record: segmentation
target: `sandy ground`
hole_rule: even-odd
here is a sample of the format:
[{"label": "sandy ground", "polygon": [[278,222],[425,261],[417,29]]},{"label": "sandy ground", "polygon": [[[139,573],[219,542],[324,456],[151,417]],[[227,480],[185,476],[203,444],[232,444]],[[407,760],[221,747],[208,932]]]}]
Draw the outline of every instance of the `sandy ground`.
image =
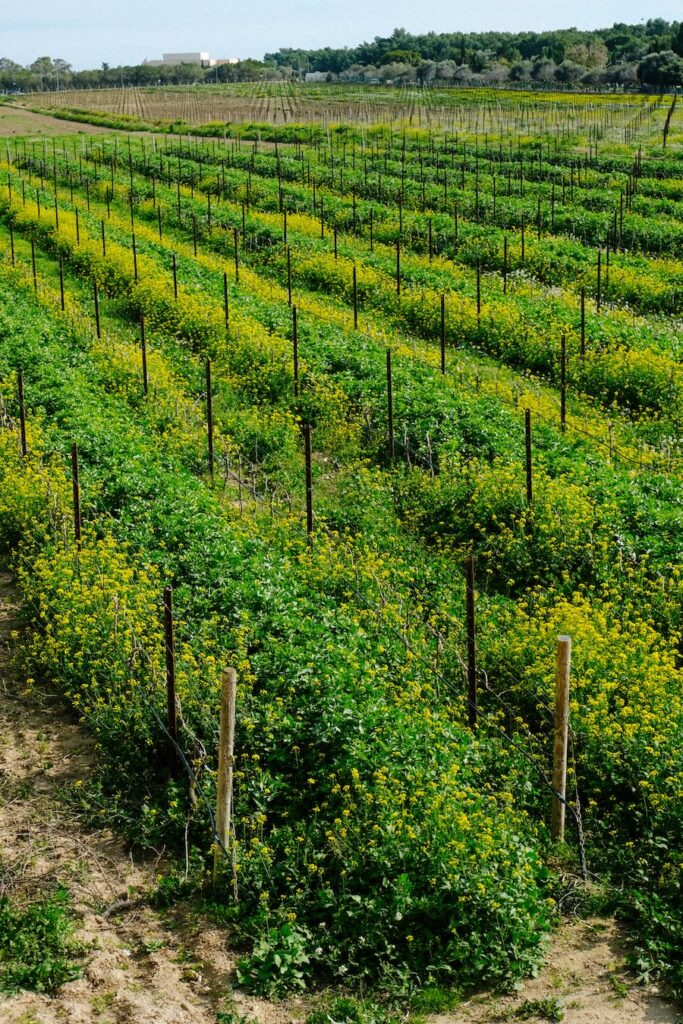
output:
[{"label": "sandy ground", "polygon": [[[87,945],[82,978],[68,984],[53,998],[27,993],[0,999],[0,1024],[215,1024],[217,1011],[230,1008],[260,1024],[296,1024],[304,1019],[311,1005],[295,999],[278,1005],[234,992],[234,956],[227,947],[225,933],[194,915],[161,914],[142,904],[124,912],[106,913],[113,904],[142,897],[163,865],[163,859],[145,861],[133,856],[121,840],[107,831],[96,833],[86,829],[59,797],[59,789],[87,776],[95,754],[87,734],[51,695],[34,691],[28,694],[12,665],[11,652],[16,646],[16,595],[9,575],[0,571],[0,894],[29,898],[61,882],[71,891],[79,921],[78,938]],[[557,999],[569,1024],[675,1024],[678,1014],[653,990],[640,987],[624,968],[625,939],[614,921],[568,922],[555,935],[544,970],[513,997],[477,996],[450,1013],[429,1018],[429,1024],[483,1024],[518,1019],[513,1014],[525,1000]]]},{"label": "sandy ground", "polygon": [[[144,906],[106,916],[105,911],[116,901],[139,898],[152,883],[161,863],[136,859],[112,833],[86,831],[57,795],[60,788],[86,776],[93,759],[92,744],[80,726],[48,694],[25,694],[11,664],[16,596],[8,574],[0,574],[0,894],[32,897],[61,882],[71,891],[79,921],[78,938],[88,945],[82,978],[66,985],[55,998],[26,993],[0,1000],[0,1023],[9,1024],[83,1024],[94,1021],[110,1024],[215,1024],[217,1011],[229,1004],[235,957],[227,950],[225,933],[203,921],[158,913]],[[296,1004],[277,1006],[237,994],[234,1008],[265,1024],[288,1024],[297,1014]]]},{"label": "sandy ground", "polygon": [[464,1003],[453,1013],[430,1017],[430,1024],[493,1024],[498,1021],[547,1020],[542,1014],[515,1015],[523,1004],[555,999],[563,1015],[564,1024],[672,1024],[681,1019],[676,1010],[659,996],[655,988],[639,986],[625,967],[626,946],[623,933],[615,922],[610,920],[586,920],[566,923],[554,937],[545,966],[536,978],[527,980],[522,991],[511,997],[497,998],[488,994],[476,997]]},{"label": "sandy ground", "polygon": [[0,104],[0,137],[25,136],[30,137],[61,136],[75,134],[101,134],[110,133],[110,129],[78,122],[72,122],[29,111],[22,108]]}]

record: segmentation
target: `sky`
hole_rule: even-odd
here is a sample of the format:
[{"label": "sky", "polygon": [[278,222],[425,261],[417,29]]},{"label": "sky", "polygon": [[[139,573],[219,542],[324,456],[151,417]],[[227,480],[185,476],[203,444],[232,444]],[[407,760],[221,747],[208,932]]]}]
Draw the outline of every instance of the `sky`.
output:
[{"label": "sky", "polygon": [[490,0],[485,4],[460,4],[446,0],[314,0],[139,0],[1,0],[0,55],[26,65],[40,56],[66,59],[77,69],[99,67],[104,61],[112,65],[140,63],[144,59],[160,58],[162,52],[207,50],[214,57],[262,58],[264,54],[285,47],[351,46],[378,36],[388,36],[397,25],[411,32],[444,32],[544,30],[571,27],[586,29],[610,26],[615,22],[634,23],[656,17],[679,21],[683,15],[682,0],[577,0],[572,5],[563,0]]}]

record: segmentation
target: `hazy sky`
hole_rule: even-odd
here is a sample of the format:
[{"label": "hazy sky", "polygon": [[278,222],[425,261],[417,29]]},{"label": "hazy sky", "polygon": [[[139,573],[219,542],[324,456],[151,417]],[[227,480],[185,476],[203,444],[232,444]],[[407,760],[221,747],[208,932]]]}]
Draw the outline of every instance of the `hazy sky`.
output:
[{"label": "hazy sky", "polygon": [[543,30],[573,26],[580,28],[606,27],[617,21],[632,23],[656,17],[678,20],[683,16],[682,0],[580,0],[570,5],[564,0],[490,0],[486,3],[455,4],[450,0],[331,0],[230,0],[71,0],[0,0],[0,54],[25,64],[42,55],[67,59],[77,68],[98,67],[104,60],[112,65],[138,63],[145,58],[158,58],[163,51],[207,50],[215,57],[260,57],[283,46],[319,47],[353,45],[378,35],[387,36],[397,25],[413,31]]}]

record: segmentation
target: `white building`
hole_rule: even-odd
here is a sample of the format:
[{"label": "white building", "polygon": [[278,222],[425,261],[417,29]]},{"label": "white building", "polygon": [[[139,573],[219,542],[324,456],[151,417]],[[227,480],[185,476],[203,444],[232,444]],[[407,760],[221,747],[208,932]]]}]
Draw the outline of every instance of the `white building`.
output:
[{"label": "white building", "polygon": [[164,53],[162,60],[145,60],[143,63],[148,66],[159,66],[168,65],[172,66],[185,65],[197,65],[205,68],[210,67],[214,67],[226,64],[235,64],[239,63],[239,58],[211,58],[208,52],[204,51],[194,51],[190,52],[186,52]]},{"label": "white building", "polygon": [[164,53],[162,57],[162,63],[168,65],[176,65],[187,64],[200,65],[204,67],[210,66],[210,57],[208,52],[202,51],[197,52],[188,52]]}]

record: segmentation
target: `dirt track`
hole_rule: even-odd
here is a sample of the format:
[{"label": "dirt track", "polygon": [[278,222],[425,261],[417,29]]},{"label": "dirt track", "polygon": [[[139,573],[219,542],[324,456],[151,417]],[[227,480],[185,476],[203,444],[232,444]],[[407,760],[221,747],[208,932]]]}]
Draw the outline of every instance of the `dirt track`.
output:
[{"label": "dirt track", "polygon": [[75,134],[101,134],[109,132],[109,129],[83,123],[72,122],[29,111],[20,107],[16,107],[0,104],[0,137],[26,136],[31,137],[61,136]]}]

